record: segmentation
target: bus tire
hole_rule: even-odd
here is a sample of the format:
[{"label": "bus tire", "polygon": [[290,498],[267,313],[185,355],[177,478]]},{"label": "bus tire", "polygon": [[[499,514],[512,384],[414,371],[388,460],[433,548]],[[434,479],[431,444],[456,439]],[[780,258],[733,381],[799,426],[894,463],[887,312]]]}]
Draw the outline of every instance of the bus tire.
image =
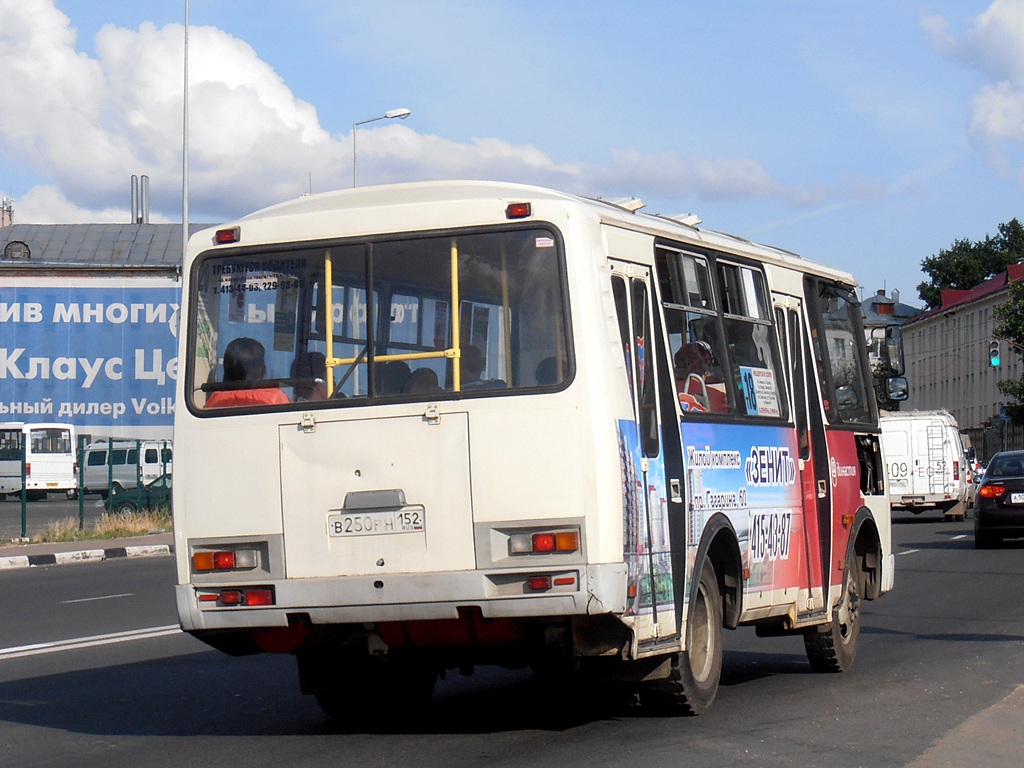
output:
[{"label": "bus tire", "polygon": [[816,672],[842,672],[851,668],[856,656],[861,625],[862,578],[859,557],[848,558],[844,572],[844,580],[842,596],[839,603],[833,610],[832,622],[809,629],[804,635],[805,650],[812,669]]},{"label": "bus tire", "polygon": [[688,619],[686,627],[686,650],[675,654],[669,679],[657,682],[656,692],[666,695],[657,698],[686,715],[700,715],[707,712],[715,699],[720,681],[723,653],[723,640],[722,636],[723,610],[716,574],[712,565],[706,560],[701,570],[695,594],[690,602]]}]

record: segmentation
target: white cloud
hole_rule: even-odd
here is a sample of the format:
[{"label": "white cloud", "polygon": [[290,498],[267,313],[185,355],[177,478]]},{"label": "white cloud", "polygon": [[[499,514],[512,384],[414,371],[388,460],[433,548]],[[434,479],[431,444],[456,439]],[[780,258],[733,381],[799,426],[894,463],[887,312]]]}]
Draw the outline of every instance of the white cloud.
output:
[{"label": "white cloud", "polygon": [[[49,180],[45,185],[18,194],[16,221],[28,222],[127,220],[130,175],[149,175],[151,220],[175,219],[180,210],[183,53],[183,26],[174,23],[161,28],[145,22],[136,30],[107,25],[95,36],[95,58],[78,51],[75,30],[51,0],[0,0],[0,71],[5,72],[5,106],[0,112],[0,152]],[[314,106],[296,97],[281,77],[245,42],[213,27],[190,27],[190,218],[194,221],[220,221],[305,192],[344,187],[351,183],[352,151],[351,136],[333,136],[321,127]],[[821,188],[792,188],[773,178],[764,166],[751,158],[707,158],[674,153],[646,154],[625,146],[604,161],[563,163],[532,145],[486,137],[457,142],[386,121],[358,129],[360,183],[447,178],[488,178],[544,184],[592,195],[638,194],[654,197],[732,200],[782,198],[795,205],[819,204],[836,193]]]},{"label": "white cloud", "polygon": [[[103,223],[114,223],[131,221],[129,208],[106,208],[98,210],[80,206],[68,200],[60,189],[54,186],[36,186],[14,201],[14,222],[21,223],[51,224],[72,222]],[[150,217],[152,223],[171,221],[157,214]],[[180,222],[180,215],[176,220]]]},{"label": "white cloud", "polygon": [[956,59],[982,74],[989,82],[982,86],[971,101],[969,129],[971,135],[982,140],[1024,142],[1024,16],[1024,0],[996,0],[975,19],[973,27],[961,37],[957,37],[943,18],[933,16],[925,17],[921,23],[934,49],[945,56]]}]

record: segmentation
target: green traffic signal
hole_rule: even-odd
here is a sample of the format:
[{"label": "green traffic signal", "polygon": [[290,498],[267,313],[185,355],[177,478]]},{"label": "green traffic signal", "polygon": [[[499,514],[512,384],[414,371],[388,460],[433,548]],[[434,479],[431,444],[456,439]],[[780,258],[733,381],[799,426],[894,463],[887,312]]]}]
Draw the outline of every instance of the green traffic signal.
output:
[{"label": "green traffic signal", "polygon": [[1000,345],[999,341],[994,340],[990,341],[989,350],[990,367],[998,367],[1000,364]]}]

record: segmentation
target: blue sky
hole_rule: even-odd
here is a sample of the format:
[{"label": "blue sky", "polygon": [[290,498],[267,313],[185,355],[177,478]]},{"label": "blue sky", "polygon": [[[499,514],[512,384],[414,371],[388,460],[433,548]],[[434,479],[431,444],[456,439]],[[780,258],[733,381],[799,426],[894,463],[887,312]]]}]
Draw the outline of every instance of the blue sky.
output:
[{"label": "blue sky", "polygon": [[[352,124],[401,106],[413,110],[409,119],[379,121],[358,128],[359,184],[442,178],[487,178],[539,184],[591,196],[643,198],[653,213],[697,213],[705,226],[779,246],[852,272],[867,294],[884,287],[916,305],[921,261],[960,238],[981,239],[1014,216],[1024,218],[1024,0],[735,0],[729,4],[676,0],[627,3],[606,1],[332,0],[190,0],[190,220],[216,223],[301,194],[351,186]],[[152,221],[181,221],[181,109],[184,0],[0,0],[0,65],[5,85],[0,117],[0,193],[13,198],[16,223],[128,221],[131,174],[150,175]]]}]

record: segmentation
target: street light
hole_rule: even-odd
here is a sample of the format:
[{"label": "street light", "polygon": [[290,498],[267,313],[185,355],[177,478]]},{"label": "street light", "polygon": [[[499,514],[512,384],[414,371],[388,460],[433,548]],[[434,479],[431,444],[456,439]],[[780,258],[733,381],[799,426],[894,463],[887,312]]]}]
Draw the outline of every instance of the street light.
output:
[{"label": "street light", "polygon": [[353,123],[352,128],[353,170],[353,188],[357,187],[357,164],[356,141],[356,127],[368,123],[384,119],[405,119],[411,114],[411,110],[404,108],[398,108],[386,112],[380,116]]}]

